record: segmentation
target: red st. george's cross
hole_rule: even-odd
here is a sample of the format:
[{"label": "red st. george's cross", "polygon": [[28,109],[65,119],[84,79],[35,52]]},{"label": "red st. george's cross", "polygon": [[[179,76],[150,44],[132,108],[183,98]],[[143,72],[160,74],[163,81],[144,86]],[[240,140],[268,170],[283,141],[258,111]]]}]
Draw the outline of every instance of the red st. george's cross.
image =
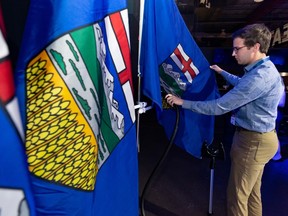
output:
[{"label": "red st. george's cross", "polygon": [[[185,75],[190,83],[192,82],[192,81],[196,76],[199,72],[198,70],[193,63],[191,58],[188,56],[186,54],[183,49],[181,45],[179,44],[174,51],[175,52],[171,55],[172,58],[174,61]],[[176,56],[178,61],[179,61],[180,65],[175,61],[176,59],[172,57],[173,54]],[[190,75],[190,76],[186,73],[188,72]]]},{"label": "red st. george's cross", "polygon": [[0,101],[5,104],[12,100],[14,96],[15,92],[14,82],[13,77],[12,65],[10,60],[9,57],[9,51],[3,34],[2,33],[2,27],[0,25]]},{"label": "red st. george's cross", "polygon": [[128,80],[133,93],[132,76],[132,72],[131,65],[129,44],[128,37],[126,33],[123,21],[122,21],[120,13],[115,13],[111,15],[110,16],[111,24],[112,26],[119,44],[120,48],[126,68],[118,74],[119,75],[119,79],[122,85],[127,82],[128,82]]}]

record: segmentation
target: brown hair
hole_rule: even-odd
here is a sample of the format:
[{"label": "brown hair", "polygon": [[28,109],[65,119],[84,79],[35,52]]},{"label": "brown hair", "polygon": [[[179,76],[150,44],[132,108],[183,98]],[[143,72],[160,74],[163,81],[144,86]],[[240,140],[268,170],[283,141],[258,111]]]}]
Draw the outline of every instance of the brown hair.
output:
[{"label": "brown hair", "polygon": [[258,43],[260,44],[260,52],[268,54],[267,53],[270,46],[270,43],[272,35],[269,29],[263,24],[250,24],[252,25],[248,25],[243,28],[238,30],[232,34],[233,41],[236,38],[240,38],[244,39],[244,45],[248,47],[251,47]]}]

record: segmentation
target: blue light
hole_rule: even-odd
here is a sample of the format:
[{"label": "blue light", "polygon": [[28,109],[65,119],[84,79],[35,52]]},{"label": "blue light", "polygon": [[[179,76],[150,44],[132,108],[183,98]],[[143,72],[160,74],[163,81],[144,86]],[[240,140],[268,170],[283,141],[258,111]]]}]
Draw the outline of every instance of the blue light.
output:
[{"label": "blue light", "polygon": [[270,55],[270,60],[276,65],[281,65],[281,66],[285,65],[285,60],[283,56],[275,55]]}]

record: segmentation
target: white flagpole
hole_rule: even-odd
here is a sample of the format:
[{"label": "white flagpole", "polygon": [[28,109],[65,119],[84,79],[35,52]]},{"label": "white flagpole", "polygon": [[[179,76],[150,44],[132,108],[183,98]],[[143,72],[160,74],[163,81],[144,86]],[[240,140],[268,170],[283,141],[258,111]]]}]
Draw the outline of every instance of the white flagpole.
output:
[{"label": "white flagpole", "polygon": [[[140,62],[141,45],[142,37],[142,30],[143,22],[144,8],[145,0],[140,0],[140,4],[139,19],[139,36],[138,53],[138,102],[137,102],[139,106],[141,99],[141,79]],[[140,113],[138,109],[137,116],[137,132],[136,130],[137,142],[138,152],[140,152],[139,135],[140,117]]]}]

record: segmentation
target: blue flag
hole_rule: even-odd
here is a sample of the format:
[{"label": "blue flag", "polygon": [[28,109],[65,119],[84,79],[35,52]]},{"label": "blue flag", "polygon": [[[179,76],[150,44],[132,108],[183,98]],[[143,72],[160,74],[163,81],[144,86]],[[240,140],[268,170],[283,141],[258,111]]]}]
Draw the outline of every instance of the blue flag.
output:
[{"label": "blue flag", "polygon": [[[184,21],[176,5],[174,0],[145,0],[142,35],[141,39],[140,64],[140,71],[142,78],[142,86],[143,94],[152,100],[157,106],[159,122],[163,125],[168,137],[170,137],[173,131],[176,114],[175,110],[171,109],[163,109],[162,102],[162,94],[172,93],[186,100],[208,100],[216,98],[218,94],[216,82],[214,73],[210,70],[208,62],[203,54],[195,42],[186,26]],[[176,144],[194,156],[200,158],[201,156],[201,149],[203,141],[211,142],[214,134],[214,117],[197,114],[185,109],[180,109],[180,119],[178,132],[175,139]]]},{"label": "blue flag", "polygon": [[15,96],[15,89],[12,66],[9,56],[9,50],[4,37],[2,33],[4,29],[4,23],[0,7],[0,123],[0,199],[0,215],[18,216],[19,215],[35,215],[34,201],[30,183],[28,168],[23,141],[24,135],[22,126],[17,98]]},{"label": "blue flag", "polygon": [[101,216],[126,215],[138,215],[138,169],[134,106],[127,7],[125,0],[108,0],[104,1],[90,0],[71,0],[51,1],[31,0],[23,41],[17,67],[17,92],[19,96],[25,131],[26,141],[25,145],[29,168],[31,174],[37,212],[40,215],[94,215]]}]

